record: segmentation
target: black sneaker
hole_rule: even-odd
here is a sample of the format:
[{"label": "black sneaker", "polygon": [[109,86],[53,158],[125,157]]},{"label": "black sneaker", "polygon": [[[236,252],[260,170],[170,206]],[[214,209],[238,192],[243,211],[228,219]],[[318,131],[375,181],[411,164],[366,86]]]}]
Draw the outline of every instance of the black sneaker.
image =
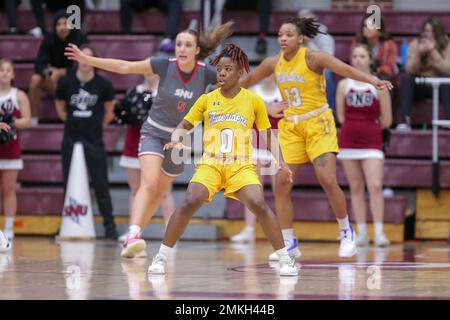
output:
[{"label": "black sneaker", "polygon": [[105,239],[112,239],[117,240],[118,236],[118,233],[117,233],[115,224],[110,224],[105,226]]},{"label": "black sneaker", "polygon": [[255,50],[257,54],[266,54],[267,52],[267,41],[265,39],[261,38],[260,37],[257,41]]}]

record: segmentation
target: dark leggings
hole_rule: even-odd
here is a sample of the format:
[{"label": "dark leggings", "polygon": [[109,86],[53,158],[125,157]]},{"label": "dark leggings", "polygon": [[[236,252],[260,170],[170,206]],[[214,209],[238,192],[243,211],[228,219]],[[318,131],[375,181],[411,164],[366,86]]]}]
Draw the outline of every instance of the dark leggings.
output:
[{"label": "dark leggings", "polygon": [[22,0],[4,0],[4,3],[1,5],[4,6],[8,18],[8,22],[9,28],[17,27],[16,26],[16,7],[20,5],[21,1]]},{"label": "dark leggings", "polygon": [[[400,95],[400,109],[403,117],[410,117],[412,109],[412,105],[413,101],[424,100],[422,99],[432,98],[432,87],[428,85],[415,84],[415,80],[416,76],[410,73],[406,73],[401,75],[400,82],[400,87],[399,91]],[[439,97],[440,101],[444,106],[446,117],[448,119],[450,119],[450,85],[441,85],[439,89]]]},{"label": "dark leggings", "polygon": [[[104,226],[110,225],[114,224],[112,200],[110,194],[107,173],[107,158],[103,143],[101,142],[82,142],[83,144],[87,169],[91,178],[91,182],[94,188],[97,201],[100,212],[103,217]],[[69,137],[65,137],[62,146],[62,159],[64,183],[64,192],[66,191],[69,175],[71,161],[73,148],[75,141]]]},{"label": "dark leggings", "polygon": [[165,36],[173,39],[175,38],[179,27],[182,9],[182,4],[180,0],[120,0],[120,14],[122,30],[125,34],[130,34],[132,30],[132,17],[133,11],[141,11],[149,8],[154,7],[158,9],[167,15],[166,28],[165,32]]},{"label": "dark leggings", "polygon": [[[227,0],[223,9],[232,11],[241,10],[253,10],[257,9],[259,17],[259,32],[265,35],[267,35],[269,31],[270,16],[271,6],[271,0],[244,0],[246,1],[238,0]],[[211,11],[214,12],[214,0],[211,0]],[[204,0],[201,3],[201,12],[204,12]]]}]

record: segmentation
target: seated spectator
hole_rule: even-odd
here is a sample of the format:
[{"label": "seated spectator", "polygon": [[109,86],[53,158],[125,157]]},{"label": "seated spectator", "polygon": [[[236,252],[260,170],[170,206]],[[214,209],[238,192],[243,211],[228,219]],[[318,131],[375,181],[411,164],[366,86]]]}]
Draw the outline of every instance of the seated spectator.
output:
[{"label": "seated spectator", "polygon": [[18,33],[17,29],[16,20],[16,14],[17,8],[20,4],[22,0],[5,0],[0,2],[0,9],[5,9],[8,20],[8,33],[11,34],[16,34]]},{"label": "seated spectator", "polygon": [[39,48],[38,55],[35,62],[35,73],[31,78],[29,88],[29,95],[31,104],[32,120],[34,126],[37,122],[38,112],[41,99],[41,91],[43,90],[54,96],[58,79],[62,76],[66,75],[68,70],[72,67],[73,63],[64,56],[64,50],[68,43],[73,43],[81,45],[87,42],[86,36],[79,30],[73,29],[69,29],[67,25],[67,19],[68,15],[61,10],[54,18],[54,30],[45,36]]},{"label": "seated spectator", "polygon": [[[407,131],[411,130],[411,122],[410,118],[413,101],[421,100],[432,97],[432,89],[429,85],[415,84],[415,77],[450,77],[450,44],[441,22],[436,17],[428,17],[423,25],[422,32],[420,37],[412,40],[408,49],[408,55],[406,67],[406,72],[400,77],[400,108],[404,123],[398,124],[397,130]],[[442,85],[439,90],[440,96],[440,100],[443,104],[445,109],[446,118],[450,120],[450,85]]]},{"label": "seated spectator", "polygon": [[[87,167],[91,178],[100,212],[103,217],[103,222],[105,229],[105,237],[109,239],[117,239],[117,234],[113,216],[113,208],[109,189],[107,173],[107,159],[103,139],[103,128],[113,120],[114,116],[113,108],[114,92],[111,82],[97,74],[92,66],[81,63],[77,66],[76,71],[72,71],[58,81],[55,103],[57,114],[65,124],[62,146],[62,160],[64,183],[64,190],[66,190],[68,179],[73,147],[76,141],[83,144]],[[95,56],[94,48],[84,45],[81,49],[85,55]]]},{"label": "seated spectator", "polygon": [[0,59],[0,181],[1,185],[0,190],[0,206],[5,216],[4,235],[10,242],[14,237],[14,219],[17,212],[17,201],[16,192],[18,173],[23,167],[23,162],[21,156],[20,131],[30,126],[30,110],[28,97],[24,92],[12,86],[12,82],[14,77],[14,69],[12,61],[7,59]]},{"label": "seated spectator", "polygon": [[[226,0],[223,9],[233,11],[238,10],[253,11],[257,8],[259,19],[259,33],[257,42],[255,48],[256,53],[264,56],[267,52],[267,44],[266,37],[269,31],[270,16],[271,6],[271,0],[248,0],[244,1],[240,0]],[[213,0],[211,2],[211,11],[214,12],[216,8],[214,8],[215,1]],[[202,6],[201,12],[204,12],[204,1],[202,0],[201,6]],[[218,8],[219,11],[222,8]]]},{"label": "seated spectator", "polygon": [[[319,22],[319,33],[312,39],[307,38],[309,37],[304,37],[305,46],[313,50],[326,52],[331,55],[335,55],[335,41],[333,37],[328,33],[328,29],[326,26]],[[335,83],[335,76],[330,70],[326,69],[325,70],[326,86],[327,100],[334,114],[336,112],[335,97],[336,86]],[[302,9],[298,14],[300,18],[313,18],[317,20],[317,16],[309,9]]]},{"label": "seated spectator", "polygon": [[[350,188],[352,208],[356,219],[358,230],[356,241],[357,246],[367,246],[369,242],[366,221],[366,212],[365,189],[366,184],[370,198],[370,208],[373,216],[375,236],[374,241],[376,246],[388,246],[390,243],[383,231],[384,201],[382,185],[383,185],[384,160],[382,130],[390,128],[392,121],[391,100],[388,92],[378,90],[372,85],[347,78],[340,81],[338,85],[336,98],[337,108],[337,117],[341,127],[339,138],[340,153],[338,157],[342,162]],[[370,50],[364,43],[353,47],[351,61],[352,66],[361,71],[370,74],[372,73],[371,67],[372,59]]]},{"label": "seated spectator", "polygon": [[82,18],[85,10],[85,0],[30,0],[31,5],[34,16],[36,20],[36,26],[27,33],[34,36],[39,37],[46,33],[45,19],[43,5],[45,4],[47,10],[54,14],[55,13],[61,10],[66,11],[69,6],[73,5],[77,5],[81,10]]},{"label": "seated spectator", "polygon": [[362,21],[360,29],[355,38],[352,44],[352,49],[359,44],[365,44],[370,48],[373,59],[373,64],[372,69],[374,70],[374,74],[381,80],[387,80],[393,83],[399,71],[397,65],[397,60],[399,52],[397,44],[386,31],[384,20],[380,16],[380,24],[379,28],[372,24],[373,22],[371,18],[366,16]]},{"label": "seated spectator", "polygon": [[132,34],[132,11],[141,11],[150,8],[156,8],[158,9],[167,15],[166,28],[163,40],[160,45],[160,51],[167,53],[173,53],[175,48],[174,40],[176,36],[180,22],[180,20],[182,9],[182,5],[181,0],[120,0],[120,15],[122,32],[126,34]]}]

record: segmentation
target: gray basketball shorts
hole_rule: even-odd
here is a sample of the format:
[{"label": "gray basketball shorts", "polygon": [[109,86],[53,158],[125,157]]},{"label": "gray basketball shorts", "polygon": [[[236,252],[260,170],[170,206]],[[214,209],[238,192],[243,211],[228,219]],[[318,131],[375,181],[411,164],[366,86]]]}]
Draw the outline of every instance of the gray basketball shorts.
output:
[{"label": "gray basketball shorts", "polygon": [[162,157],[164,159],[162,165],[162,171],[169,176],[175,177],[181,174],[184,169],[184,165],[180,157],[174,156],[177,152],[177,150],[163,150],[164,145],[171,141],[171,134],[154,127],[145,121],[141,128],[138,152],[139,157],[147,155],[154,155]]}]

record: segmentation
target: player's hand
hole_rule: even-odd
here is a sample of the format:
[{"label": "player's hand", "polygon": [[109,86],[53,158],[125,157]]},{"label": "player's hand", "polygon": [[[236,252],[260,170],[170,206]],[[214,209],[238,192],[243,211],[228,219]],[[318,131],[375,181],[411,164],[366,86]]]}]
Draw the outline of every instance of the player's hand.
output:
[{"label": "player's hand", "polygon": [[8,124],[4,122],[0,122],[0,131],[3,131],[8,132],[12,129],[11,128]]},{"label": "player's hand", "polygon": [[84,54],[75,44],[69,43],[67,47],[66,46],[64,54],[69,60],[73,60],[78,62],[79,63],[86,63],[87,59],[87,55]]},{"label": "player's hand", "polygon": [[267,107],[267,111],[270,116],[274,118],[281,118],[284,116],[283,111],[284,110],[289,107],[289,106],[288,102],[284,101],[280,101],[280,102],[273,103],[268,106]]},{"label": "player's hand", "polygon": [[287,164],[285,163],[281,163],[280,167],[277,173],[277,175],[280,175],[285,176],[286,181],[290,183],[293,183],[293,175],[291,170]]},{"label": "player's hand", "polygon": [[373,84],[376,88],[378,90],[392,90],[393,88],[393,86],[391,82],[386,80],[382,80],[376,79]]},{"label": "player's hand", "polygon": [[177,145],[181,143],[177,141],[172,141],[164,145],[163,150],[167,150],[171,149],[176,148]]}]

